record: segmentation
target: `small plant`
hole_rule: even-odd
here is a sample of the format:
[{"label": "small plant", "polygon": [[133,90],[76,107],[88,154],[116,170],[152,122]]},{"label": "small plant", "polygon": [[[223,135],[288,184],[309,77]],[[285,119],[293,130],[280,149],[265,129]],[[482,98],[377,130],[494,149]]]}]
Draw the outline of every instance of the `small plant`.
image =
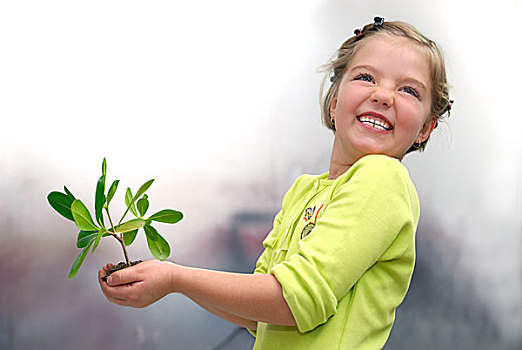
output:
[{"label": "small plant", "polygon": [[[56,191],[51,192],[47,197],[49,204],[62,216],[74,222],[80,231],[77,238],[77,247],[83,250],[73,263],[68,277],[73,279],[91,248],[93,253],[98,246],[102,238],[111,236],[121,244],[125,258],[125,263],[120,263],[114,270],[134,265],[139,262],[130,262],[126,247],[133,243],[139,230],[144,229],[149,249],[153,256],[160,260],[165,260],[170,254],[170,247],[168,243],[152,225],[152,222],[159,222],[173,224],[181,220],[184,216],[181,212],[170,209],[162,210],[148,217],[144,217],[149,207],[148,197],[145,193],[152,184],[154,179],[145,182],[133,197],[131,189],[127,188],[125,196],[126,210],[115,226],[108,206],[115,194],[119,184],[119,180],[114,181],[107,192],[105,191],[107,162],[104,157],[102,164],[102,174],[97,182],[95,196],[95,222],[89,211],[82,201],[78,199],[64,185],[64,193]],[[123,223],[123,221],[129,211],[136,217]],[[108,226],[104,217],[104,210],[108,221]]]}]

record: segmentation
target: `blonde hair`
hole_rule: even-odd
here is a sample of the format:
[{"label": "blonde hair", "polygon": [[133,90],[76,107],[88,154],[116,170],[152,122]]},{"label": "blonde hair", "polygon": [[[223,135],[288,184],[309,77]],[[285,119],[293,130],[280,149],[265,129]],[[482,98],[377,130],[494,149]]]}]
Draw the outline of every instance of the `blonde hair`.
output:
[{"label": "blonde hair", "polygon": [[[366,24],[360,32],[346,40],[337,51],[329,63],[325,64],[322,70],[326,72],[321,89],[321,109],[322,119],[325,126],[335,132],[335,127],[331,120],[330,111],[331,105],[334,98],[337,94],[342,77],[351,60],[367,39],[373,36],[385,34],[407,38],[411,40],[426,51],[431,69],[432,90],[431,93],[432,97],[431,114],[436,116],[438,123],[448,116],[451,105],[449,98],[449,88],[447,80],[444,59],[441,50],[435,42],[426,37],[413,26],[407,23],[397,22],[384,22],[380,25]],[[418,147],[411,146],[407,153],[418,150],[423,151],[427,145],[428,138]],[[330,78],[331,84],[325,94],[324,89],[328,78]]]}]

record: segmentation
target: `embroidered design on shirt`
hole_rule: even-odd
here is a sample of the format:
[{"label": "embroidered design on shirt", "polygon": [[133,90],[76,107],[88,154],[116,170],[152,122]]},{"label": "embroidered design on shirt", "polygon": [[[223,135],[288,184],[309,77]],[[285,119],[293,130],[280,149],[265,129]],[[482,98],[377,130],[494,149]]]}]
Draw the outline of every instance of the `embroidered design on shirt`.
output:
[{"label": "embroidered design on shirt", "polygon": [[308,223],[304,226],[304,227],[301,233],[300,238],[302,239],[309,235],[314,228],[318,218],[318,215],[321,210],[324,206],[324,204],[320,204],[322,205],[316,210],[316,206],[310,207],[307,208],[303,216],[303,220]]}]

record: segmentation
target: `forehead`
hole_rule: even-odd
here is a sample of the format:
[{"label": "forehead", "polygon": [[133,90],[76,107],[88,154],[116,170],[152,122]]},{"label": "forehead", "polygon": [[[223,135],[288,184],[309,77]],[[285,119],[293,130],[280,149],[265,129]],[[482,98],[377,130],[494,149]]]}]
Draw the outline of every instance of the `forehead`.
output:
[{"label": "forehead", "polygon": [[394,74],[401,78],[412,78],[424,82],[426,86],[431,85],[430,80],[431,73],[429,56],[425,50],[411,39],[384,34],[372,36],[362,42],[356,53],[352,58],[347,68],[349,70],[354,67],[360,65],[369,66],[388,74]]}]

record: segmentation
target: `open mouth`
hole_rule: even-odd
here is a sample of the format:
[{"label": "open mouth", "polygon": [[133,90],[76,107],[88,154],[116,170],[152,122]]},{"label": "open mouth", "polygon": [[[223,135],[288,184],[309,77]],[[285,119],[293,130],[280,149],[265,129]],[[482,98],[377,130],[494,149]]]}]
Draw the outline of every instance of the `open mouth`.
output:
[{"label": "open mouth", "polygon": [[388,131],[393,129],[393,126],[385,120],[368,115],[364,115],[362,116],[358,116],[357,118],[361,123],[372,127],[378,130],[384,131]]}]

